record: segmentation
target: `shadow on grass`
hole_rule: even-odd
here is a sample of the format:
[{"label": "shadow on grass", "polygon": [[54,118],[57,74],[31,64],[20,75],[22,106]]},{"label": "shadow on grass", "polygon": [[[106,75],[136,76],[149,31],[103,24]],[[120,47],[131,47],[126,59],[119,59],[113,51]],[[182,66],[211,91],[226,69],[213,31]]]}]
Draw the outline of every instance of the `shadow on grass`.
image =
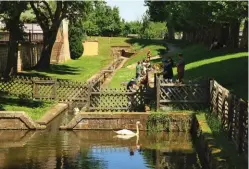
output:
[{"label": "shadow on grass", "polygon": [[75,75],[80,73],[78,73],[79,69],[77,68],[65,65],[57,64],[59,65],[51,65],[50,69],[40,71],[42,72],[49,73],[57,74],[66,75],[66,74],[71,75]]},{"label": "shadow on grass", "polygon": [[141,39],[135,38],[132,38],[125,40],[127,43],[132,44],[132,45],[136,43],[140,46],[142,47],[140,48],[145,48],[147,46],[152,45],[156,45],[165,46],[165,41],[161,39]]},{"label": "shadow on grass", "polygon": [[6,94],[8,93],[2,93],[1,91],[0,100],[0,110],[5,110],[4,107],[4,105],[15,106],[25,107],[32,108],[36,108],[44,106],[45,102],[41,101],[37,101],[29,99],[27,99],[19,97],[15,97],[8,95]]},{"label": "shadow on grass", "polygon": [[[235,49],[223,48],[215,50],[209,50],[209,46],[206,46],[202,44],[191,44],[183,46],[185,47],[176,52],[174,52],[168,55],[166,53],[166,56],[171,56],[173,60],[178,60],[178,53],[182,53],[186,64],[202,60],[204,60],[217,57],[217,56],[221,56],[225,55],[232,54],[240,52],[247,52],[247,50],[241,49]],[[171,43],[174,44],[177,46],[179,45],[176,43]],[[182,43],[181,42],[178,42],[178,43]],[[185,43],[186,42],[182,42],[183,43]],[[181,45],[179,46],[181,47]]]},{"label": "shadow on grass", "polygon": [[247,96],[248,92],[248,80],[247,82],[248,74],[248,70],[247,72],[248,64],[248,56],[242,56],[244,57],[230,59],[221,61],[217,61],[217,62],[199,66],[200,67],[193,68],[185,71],[185,79],[188,80],[199,80],[206,79],[208,78],[217,80],[220,84],[238,95],[238,97],[242,97],[243,99],[248,100]]}]

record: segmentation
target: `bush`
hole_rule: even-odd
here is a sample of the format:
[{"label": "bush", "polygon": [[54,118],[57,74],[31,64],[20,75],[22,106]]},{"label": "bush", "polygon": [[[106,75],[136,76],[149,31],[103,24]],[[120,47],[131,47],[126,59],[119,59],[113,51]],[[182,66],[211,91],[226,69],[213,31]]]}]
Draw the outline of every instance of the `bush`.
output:
[{"label": "bush", "polygon": [[70,54],[72,59],[76,59],[82,56],[84,50],[83,47],[82,41],[84,37],[84,33],[82,24],[80,23],[82,22],[78,22],[74,23],[71,23],[69,26],[69,40]]}]

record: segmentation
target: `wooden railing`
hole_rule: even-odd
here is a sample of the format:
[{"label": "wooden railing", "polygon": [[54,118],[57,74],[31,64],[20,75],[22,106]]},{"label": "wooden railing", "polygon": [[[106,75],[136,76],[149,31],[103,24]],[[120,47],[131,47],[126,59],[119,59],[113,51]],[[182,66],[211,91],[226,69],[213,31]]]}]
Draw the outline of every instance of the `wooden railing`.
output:
[{"label": "wooden railing", "polygon": [[174,80],[166,80],[161,77],[157,74],[156,76],[155,74],[155,80],[156,102],[156,109],[158,110],[161,108],[166,107],[170,107],[173,109],[180,109],[189,110],[189,109],[193,110],[202,109],[206,107],[207,107],[209,99],[209,86],[208,81],[190,81],[182,83],[180,83]]},{"label": "wooden railing", "polygon": [[228,133],[228,138],[232,140],[235,144],[237,148],[240,153],[245,153],[247,157],[248,155],[248,102],[246,102],[238,97],[222,86],[214,80],[210,80],[210,104],[211,112],[221,120],[223,130]]}]

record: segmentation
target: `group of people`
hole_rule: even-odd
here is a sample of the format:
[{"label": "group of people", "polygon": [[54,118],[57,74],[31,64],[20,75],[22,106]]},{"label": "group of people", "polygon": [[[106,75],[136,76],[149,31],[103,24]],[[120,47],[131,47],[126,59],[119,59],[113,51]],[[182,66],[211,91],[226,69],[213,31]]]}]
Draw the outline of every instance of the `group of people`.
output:
[{"label": "group of people", "polygon": [[[164,80],[165,79],[172,80],[173,78],[173,67],[175,66],[174,63],[173,59],[171,57],[167,57],[169,58],[163,60],[163,72],[162,72]],[[185,66],[185,62],[183,58],[183,56],[184,55],[180,54],[178,55],[179,59],[178,63],[176,64],[177,70],[177,77],[179,81],[179,82],[183,82],[182,81],[184,77]]]},{"label": "group of people", "polygon": [[[133,91],[137,90],[137,82],[141,84],[147,85],[148,83],[148,73],[152,68],[150,61],[151,55],[150,51],[148,51],[147,56],[147,58],[141,61],[138,61],[136,67],[136,79],[132,78],[128,83],[127,85],[127,89]],[[167,79],[172,81],[174,75],[173,72],[173,67],[176,66],[177,68],[177,78],[180,83],[183,81],[185,68],[185,63],[182,53],[178,54],[178,59],[179,57],[177,64],[175,65],[173,60],[171,57],[165,58],[163,60],[163,69],[162,74],[164,79]]]},{"label": "group of people", "polygon": [[127,89],[133,90],[132,91],[137,89],[137,82],[139,82],[141,84],[146,85],[148,82],[148,73],[151,69],[152,67],[150,62],[151,54],[150,49],[147,53],[147,58],[142,60],[143,61],[138,61],[136,67],[136,79],[132,78],[128,83],[127,85]]}]

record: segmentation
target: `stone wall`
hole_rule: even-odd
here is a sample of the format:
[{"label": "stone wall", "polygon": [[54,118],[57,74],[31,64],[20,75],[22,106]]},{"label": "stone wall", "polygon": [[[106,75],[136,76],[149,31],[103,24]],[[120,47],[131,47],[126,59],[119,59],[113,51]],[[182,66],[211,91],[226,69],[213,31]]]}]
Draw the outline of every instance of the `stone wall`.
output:
[{"label": "stone wall", "polygon": [[205,169],[220,169],[237,168],[234,166],[228,166],[227,160],[229,160],[225,158],[227,157],[217,156],[221,151],[217,146],[215,142],[215,140],[212,135],[207,132],[207,130],[211,130],[210,129],[206,121],[203,121],[199,119],[195,118],[194,117],[193,123],[192,134],[196,141],[197,152],[201,162]]},{"label": "stone wall", "polygon": [[24,130],[29,130],[44,129],[47,127],[45,126],[40,125],[33,121],[30,117],[25,114],[25,112],[19,111],[0,111],[0,130],[17,130],[15,129]]},{"label": "stone wall", "polygon": [[146,122],[148,118],[149,113],[142,112],[140,113],[135,112],[133,113],[110,113],[112,112],[106,113],[101,112],[97,113],[92,113],[94,112],[88,113],[83,112],[81,113],[80,113],[71,120],[68,125],[59,127],[62,129],[100,129],[104,130],[121,129],[125,128],[130,129],[136,130],[136,121],[140,121],[142,125],[140,128],[142,130],[146,130]]},{"label": "stone wall", "polygon": [[[112,130],[117,129],[124,129],[124,128],[132,130],[136,130],[136,121],[141,121],[139,122],[143,125],[141,127],[140,125],[140,130],[147,130],[149,129],[147,125],[150,114],[151,113],[143,112],[137,112],[121,113],[101,112],[95,113],[93,112],[89,113],[85,112],[81,112],[70,121],[67,125],[59,127],[62,129],[83,129],[81,130],[90,129]],[[190,131],[190,130],[192,126],[192,114],[187,115],[189,114],[186,113],[185,115],[172,113],[168,115],[171,121],[169,124],[170,131]],[[163,129],[166,130],[168,129]]]},{"label": "stone wall", "polygon": [[98,55],[98,51],[99,45],[98,41],[83,41],[83,47],[84,49],[83,56],[96,56]]}]

